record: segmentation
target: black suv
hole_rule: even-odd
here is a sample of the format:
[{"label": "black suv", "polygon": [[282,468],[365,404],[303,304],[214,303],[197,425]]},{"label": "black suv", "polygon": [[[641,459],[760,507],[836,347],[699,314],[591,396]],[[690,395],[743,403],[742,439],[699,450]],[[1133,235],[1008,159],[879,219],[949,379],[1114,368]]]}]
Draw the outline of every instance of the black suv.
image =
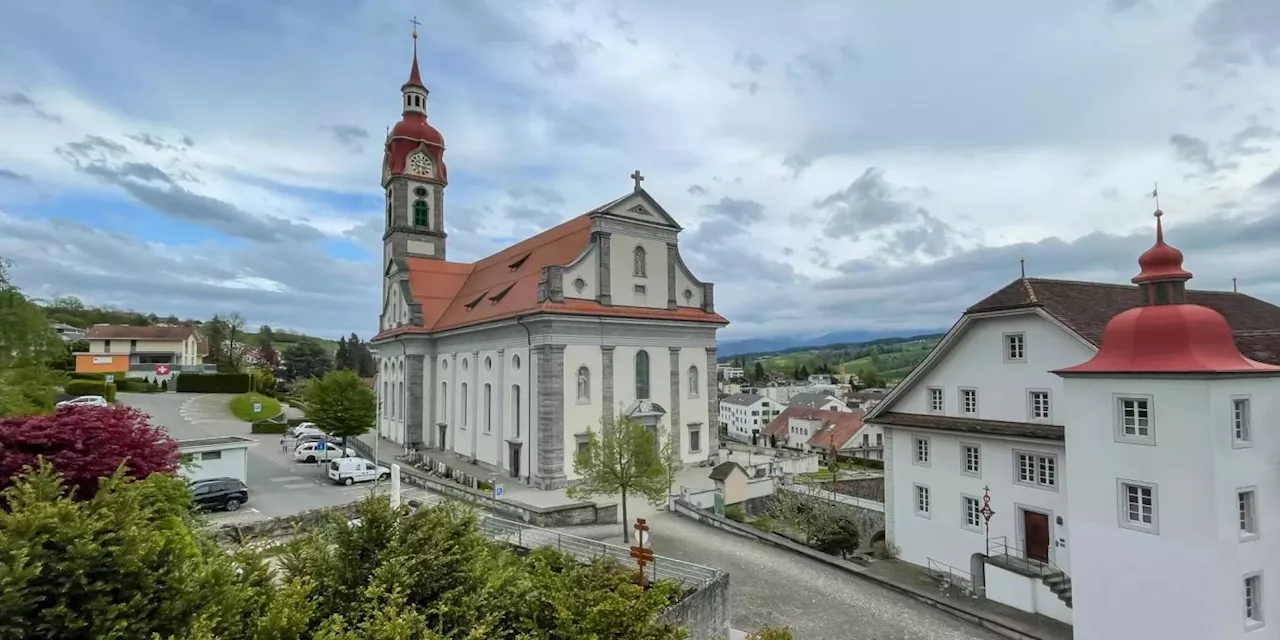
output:
[{"label": "black suv", "polygon": [[243,482],[234,478],[225,477],[194,481],[190,486],[196,507],[203,510],[221,509],[228,511],[236,511],[240,506],[248,501],[248,488]]}]

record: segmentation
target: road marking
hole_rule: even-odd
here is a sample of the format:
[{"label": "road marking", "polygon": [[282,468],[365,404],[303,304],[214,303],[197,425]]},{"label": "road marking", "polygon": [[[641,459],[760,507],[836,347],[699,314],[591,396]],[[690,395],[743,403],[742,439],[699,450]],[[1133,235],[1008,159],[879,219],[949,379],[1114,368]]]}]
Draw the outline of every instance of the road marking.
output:
[{"label": "road marking", "polygon": [[292,475],[291,476],[275,477],[268,479],[272,482],[285,482],[300,481],[307,480],[303,476]]},{"label": "road marking", "polygon": [[280,485],[282,488],[291,490],[306,489],[314,488],[316,484],[309,482],[305,482],[303,483],[293,483]]}]

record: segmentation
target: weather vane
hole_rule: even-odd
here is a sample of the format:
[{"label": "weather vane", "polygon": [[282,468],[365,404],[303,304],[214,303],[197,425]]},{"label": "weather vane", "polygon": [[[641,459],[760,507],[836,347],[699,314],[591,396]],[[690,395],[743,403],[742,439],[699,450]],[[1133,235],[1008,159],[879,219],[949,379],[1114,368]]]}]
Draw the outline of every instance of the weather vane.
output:
[{"label": "weather vane", "polygon": [[1153,183],[1153,191],[1147,196],[1155,199],[1155,205],[1157,210],[1161,209],[1160,208],[1158,192],[1158,183]]}]

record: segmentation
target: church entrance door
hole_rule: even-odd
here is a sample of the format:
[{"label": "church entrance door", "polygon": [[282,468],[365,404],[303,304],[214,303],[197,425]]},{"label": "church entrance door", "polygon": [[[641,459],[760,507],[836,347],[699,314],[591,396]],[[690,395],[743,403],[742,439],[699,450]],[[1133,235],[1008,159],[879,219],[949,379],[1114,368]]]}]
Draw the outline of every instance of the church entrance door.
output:
[{"label": "church entrance door", "polygon": [[511,477],[518,478],[520,475],[520,459],[521,445],[518,443],[509,443],[509,463],[508,467],[510,471]]}]

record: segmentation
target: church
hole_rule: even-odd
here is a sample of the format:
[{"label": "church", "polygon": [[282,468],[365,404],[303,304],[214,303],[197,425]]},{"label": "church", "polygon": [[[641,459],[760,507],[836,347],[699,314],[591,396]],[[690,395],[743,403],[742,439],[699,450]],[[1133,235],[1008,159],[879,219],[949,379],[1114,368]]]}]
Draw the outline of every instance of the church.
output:
[{"label": "church", "polygon": [[451,452],[520,482],[544,489],[562,488],[575,479],[572,460],[588,435],[624,415],[673,439],[685,464],[707,459],[717,450],[716,331],[729,323],[714,308],[713,284],[698,280],[681,258],[678,243],[680,225],[643,187],[637,171],[631,191],[563,223],[473,263],[447,261],[445,192],[448,182],[443,135],[427,121],[428,91],[420,77],[414,32],[414,57],[407,82],[402,87],[402,117],[387,134],[382,172],[385,201],[382,304],[378,333],[372,341],[379,355],[378,428],[380,435],[405,445]]}]

